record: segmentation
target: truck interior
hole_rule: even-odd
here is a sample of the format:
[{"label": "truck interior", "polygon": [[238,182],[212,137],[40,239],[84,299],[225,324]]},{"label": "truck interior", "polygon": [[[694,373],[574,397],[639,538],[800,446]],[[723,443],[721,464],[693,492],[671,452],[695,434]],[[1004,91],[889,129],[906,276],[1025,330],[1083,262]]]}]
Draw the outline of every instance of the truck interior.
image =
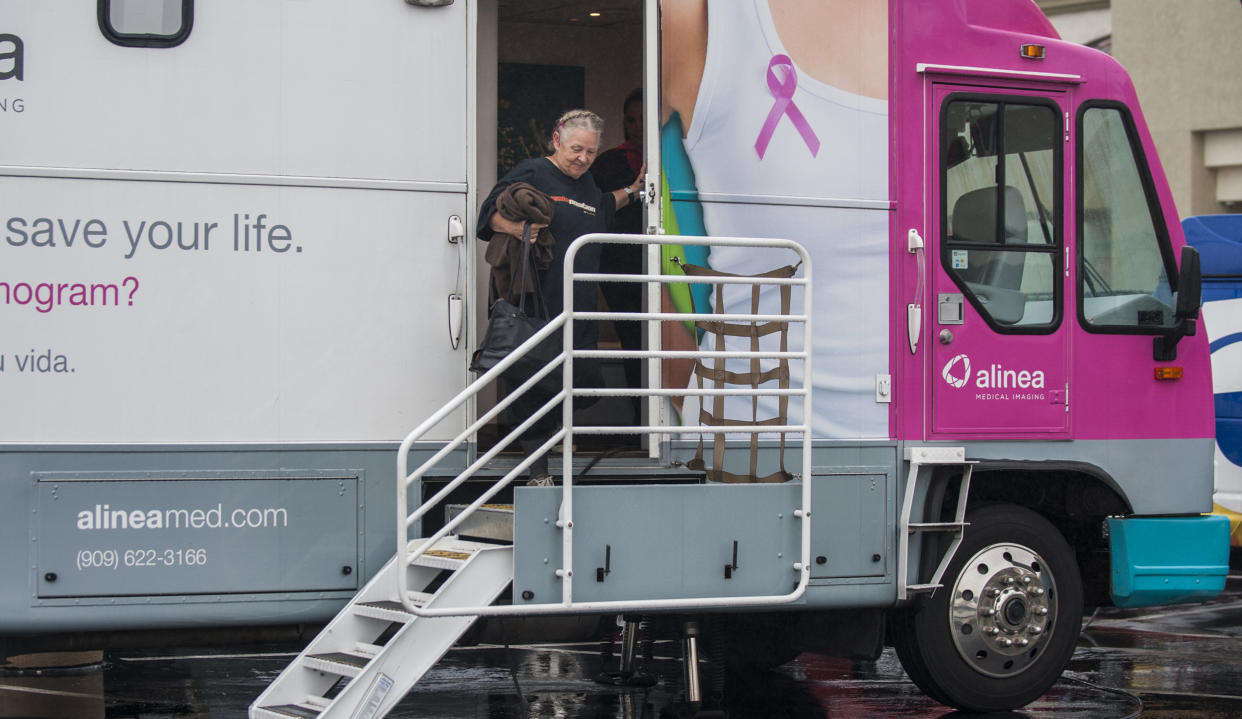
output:
[{"label": "truck interior", "polygon": [[[625,139],[623,107],[627,96],[643,84],[643,0],[591,4],[582,0],[496,0],[479,4],[478,131],[477,175],[480,198],[522,159],[547,155],[552,125],[565,110],[584,107],[597,113],[606,121],[599,152],[621,145]],[[620,425],[639,423],[647,406],[630,398],[603,398],[591,406],[577,409],[575,423]],[[646,440],[637,435],[610,435],[590,439],[576,448],[580,454],[637,459],[647,457]],[[481,243],[476,242],[476,295],[474,320],[480,336],[487,323],[487,266]],[[601,376],[606,387],[626,387],[626,372],[619,359],[602,363]],[[621,347],[614,323],[603,321],[600,327],[600,345],[607,350]],[[493,425],[479,435],[479,449],[487,449],[506,428]],[[478,410],[481,415],[487,408],[484,400]],[[607,300],[600,294],[601,307],[607,307]]]}]

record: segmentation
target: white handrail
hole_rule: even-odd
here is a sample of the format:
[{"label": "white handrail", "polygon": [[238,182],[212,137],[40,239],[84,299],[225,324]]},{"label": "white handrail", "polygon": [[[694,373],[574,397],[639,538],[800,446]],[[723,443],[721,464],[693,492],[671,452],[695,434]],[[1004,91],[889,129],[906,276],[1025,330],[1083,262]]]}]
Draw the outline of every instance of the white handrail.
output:
[{"label": "white handrail", "polygon": [[597,320],[601,319],[683,321],[743,321],[766,322],[805,322],[807,318],[803,315],[761,314],[734,313],[730,314],[694,313],[663,313],[653,312],[639,313],[577,312],[573,314],[575,319]]},{"label": "white handrail", "polygon": [[[514,352],[482,375],[406,436],[400,447],[397,460],[397,499],[398,555],[408,551],[408,528],[424,516],[452,491],[466,481],[476,469],[480,468],[502,451],[509,443],[537,421],[543,412],[536,412],[487,453],[459,475],[431,499],[421,504],[413,514],[408,514],[408,487],[470,437],[481,422],[486,422],[488,418],[482,418],[425,462],[412,475],[408,470],[408,456],[414,443],[479,392],[485,386],[499,377],[531,349],[552,335],[566,323],[563,315],[549,322]],[[535,373],[487,414],[495,417],[526,391],[560,366],[564,358],[558,357]],[[495,494],[532,463],[536,455],[532,455],[504,477],[489,497]],[[397,571],[399,597],[409,610],[409,590],[406,572]],[[422,542],[404,561],[412,562],[425,553],[434,542]],[[545,409],[560,401],[562,397],[559,393],[545,405]],[[433,539],[437,540],[448,534],[442,531]],[[455,519],[460,520],[468,515],[464,513]]]},{"label": "white handrail", "polygon": [[[407,610],[417,616],[483,616],[644,611],[775,605],[796,602],[805,592],[810,579],[811,435],[811,358],[809,337],[813,337],[810,312],[811,264],[807,251],[795,242],[776,239],[593,234],[578,239],[567,249],[564,259],[563,312],[500,363],[482,375],[404,438],[397,462],[398,551],[407,566],[528,469],[534,461],[558,443],[562,444],[562,501],[557,523],[562,533],[562,566],[555,571],[562,581],[562,602],[536,605],[427,609],[413,605],[406,571],[396,571],[399,597]],[[572,450],[574,434],[645,434],[654,436],[704,434],[740,435],[802,433],[801,506],[792,513],[802,520],[799,560],[791,565],[799,580],[789,594],[586,602],[573,601],[573,484]],[[807,314],[682,313],[672,312],[574,312],[573,284],[596,281],[698,284],[763,284],[805,287],[803,301]],[[803,351],[591,350],[573,348],[573,322],[604,319],[631,321],[727,321],[800,323],[805,325]],[[786,359],[802,362],[801,388],[727,388],[705,389],[649,387],[620,389],[573,387],[574,358],[607,358]],[[574,272],[573,265],[578,252],[589,243],[737,246],[791,250],[802,260],[801,278],[690,276],[653,274],[619,275]],[[577,396],[704,397],[719,396],[802,396],[802,423],[779,425],[604,426],[574,427],[572,414],[573,400]],[[560,369],[563,388],[413,512],[408,511],[408,489],[538,382]],[[563,352],[432,455],[411,473],[408,466],[409,454],[416,442],[504,373],[524,355],[558,331],[562,331]],[[562,412],[561,428],[551,434],[537,451],[530,453],[435,534],[414,544],[408,529],[559,404]]]},{"label": "white handrail", "polygon": [[767,358],[807,359],[807,352],[753,351],[665,350],[626,351],[608,350],[594,350],[578,349],[573,351],[573,357],[592,358],[625,357],[692,358],[750,359]]},{"label": "white handrail", "polygon": [[[709,280],[705,280],[702,276],[682,275],[661,275],[661,283],[671,284],[754,284],[756,279],[748,276],[714,276]],[[578,273],[574,276],[580,281],[609,282],[645,282],[650,280],[651,276],[644,274]],[[806,285],[805,278],[794,277],[788,278],[773,277],[764,279],[764,284],[802,286]]]}]

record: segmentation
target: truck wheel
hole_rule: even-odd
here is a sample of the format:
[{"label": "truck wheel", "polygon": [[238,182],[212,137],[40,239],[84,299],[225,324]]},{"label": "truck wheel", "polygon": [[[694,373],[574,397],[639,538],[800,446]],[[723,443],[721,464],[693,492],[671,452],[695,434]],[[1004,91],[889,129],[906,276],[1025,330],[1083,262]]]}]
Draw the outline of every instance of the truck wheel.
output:
[{"label": "truck wheel", "polygon": [[891,624],[893,645],[910,678],[930,697],[946,705],[969,711],[1013,710],[1037,699],[1056,681],[1072,656],[1082,619],[1082,586],[1073,552],[1058,530],[1043,517],[1025,508],[1004,504],[985,507],[968,515],[964,540],[942,578],[942,585],[922,605],[894,616]]}]

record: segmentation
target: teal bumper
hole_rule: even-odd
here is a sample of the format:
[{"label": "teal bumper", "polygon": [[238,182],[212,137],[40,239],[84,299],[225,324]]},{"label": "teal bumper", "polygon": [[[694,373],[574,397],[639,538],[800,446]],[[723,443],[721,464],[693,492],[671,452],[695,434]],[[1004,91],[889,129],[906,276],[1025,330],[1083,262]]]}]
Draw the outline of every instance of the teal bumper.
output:
[{"label": "teal bumper", "polygon": [[1198,517],[1108,519],[1112,567],[1111,572],[1112,599],[1117,606],[1125,608],[1163,604],[1205,601],[1216,596],[1224,589],[1229,567],[1229,522],[1224,516],[1207,515]]}]

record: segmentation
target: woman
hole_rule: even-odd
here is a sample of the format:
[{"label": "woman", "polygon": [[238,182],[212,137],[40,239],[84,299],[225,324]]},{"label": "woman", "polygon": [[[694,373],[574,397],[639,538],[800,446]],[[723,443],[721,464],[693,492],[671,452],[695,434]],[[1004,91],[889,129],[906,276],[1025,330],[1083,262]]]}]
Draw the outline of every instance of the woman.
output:
[{"label": "woman", "polygon": [[[500,180],[482,204],[477,225],[479,239],[489,241],[495,233],[523,236],[523,223],[506,219],[496,211],[496,198],[514,182],[526,182],[548,195],[555,207],[551,222],[546,225],[555,239],[551,265],[537,273],[543,301],[551,318],[562,312],[563,257],[570,243],[584,234],[612,231],[616,211],[634,201],[641,186],[642,174],[629,186],[610,192],[601,192],[588,171],[599,150],[604,121],[595,113],[581,109],[568,111],[557,121],[552,134],[552,152],[549,156],[524,160]],[[554,409],[536,422],[521,439],[521,448],[526,453],[534,452],[556,429],[561,413]],[[550,396],[533,389],[512,405],[516,416],[522,421],[546,402]],[[574,310],[593,311],[596,306],[596,283],[578,282],[573,289]],[[574,271],[592,273],[599,270],[600,244],[585,246],[576,256]],[[575,322],[573,340],[575,348],[594,348],[599,331],[595,322]],[[530,467],[531,484],[550,484],[546,455],[541,455]],[[530,236],[532,240],[545,225],[532,224]]]}]

